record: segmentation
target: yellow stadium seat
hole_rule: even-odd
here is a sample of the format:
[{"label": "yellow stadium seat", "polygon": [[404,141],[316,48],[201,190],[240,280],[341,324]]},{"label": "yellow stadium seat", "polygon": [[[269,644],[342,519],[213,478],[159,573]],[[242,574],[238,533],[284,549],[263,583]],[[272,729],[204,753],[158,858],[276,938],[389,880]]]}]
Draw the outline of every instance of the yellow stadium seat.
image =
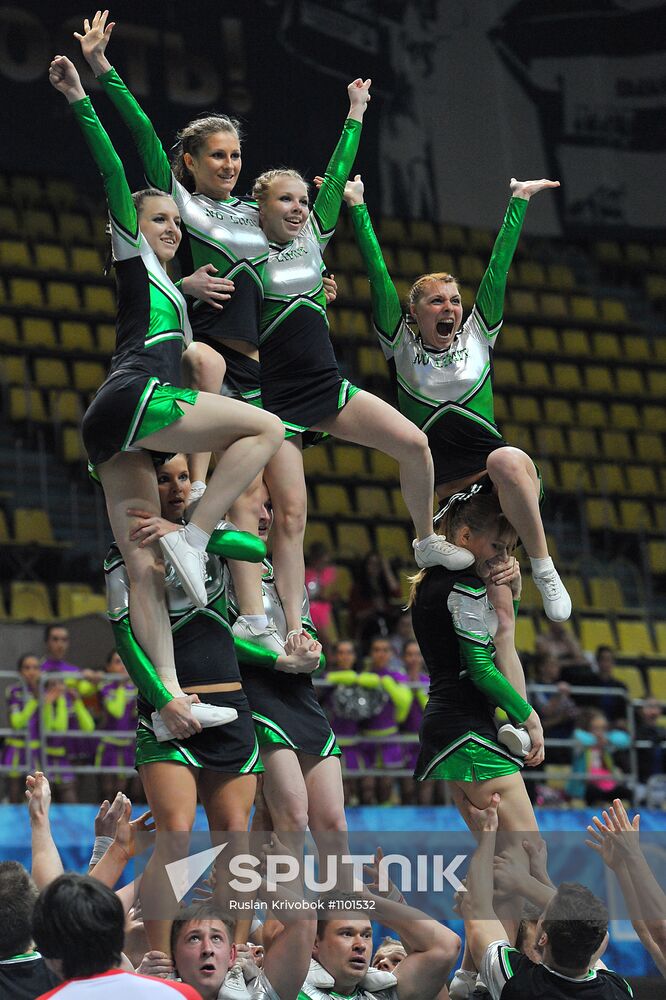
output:
[{"label": "yellow stadium seat", "polygon": [[22,226],[23,230],[27,236],[33,239],[38,239],[44,237],[50,238],[55,237],[56,233],[53,218],[50,212],[39,210],[27,210],[23,212]]},{"label": "yellow stadium seat", "polygon": [[625,303],[620,300],[606,298],[601,299],[601,319],[610,323],[625,323],[629,322],[629,317]]},{"label": "yellow stadium seat", "polygon": [[520,290],[512,290],[510,294],[510,313],[516,315],[537,315],[540,311],[536,294],[532,291]]},{"label": "yellow stadium seat", "polygon": [[605,405],[597,401],[581,399],[576,402],[577,418],[579,426],[584,427],[605,428],[608,423],[608,417]]},{"label": "yellow stadium seat", "polygon": [[[351,284],[349,276],[342,272],[336,272],[335,277],[337,288],[338,303],[343,300],[347,300],[351,298]],[[331,315],[335,314],[335,310],[327,316],[330,322]]]},{"label": "yellow stadium seat", "polygon": [[96,331],[96,339],[98,351],[104,354],[109,355],[113,354],[116,344],[116,334],[115,327],[110,324],[97,324]]},{"label": "yellow stadium seat", "polygon": [[105,286],[91,285],[85,285],[83,289],[83,307],[85,311],[92,313],[98,313],[111,316],[115,315],[116,311],[116,302],[111,288]]},{"label": "yellow stadium seat", "polygon": [[566,298],[563,294],[554,292],[545,292],[540,295],[541,311],[544,316],[549,317],[565,318],[569,316],[569,310]]},{"label": "yellow stadium seat", "polygon": [[406,520],[409,519],[409,514],[400,487],[395,487],[390,491],[391,497],[391,502],[394,514],[398,517],[402,518]]},{"label": "yellow stadium seat", "polygon": [[373,547],[367,526],[358,522],[337,522],[337,545],[335,550],[341,558],[355,559],[361,558],[371,551]]},{"label": "yellow stadium seat", "polygon": [[[531,610],[538,610],[542,609],[542,598],[534,582],[530,572],[524,571],[522,578],[522,588],[520,604],[520,611]],[[519,615],[519,621],[521,616]]]},{"label": "yellow stadium seat", "polygon": [[629,492],[636,495],[652,495],[659,492],[659,488],[656,476],[655,471],[651,466],[643,465],[628,465],[625,470],[627,478]]},{"label": "yellow stadium seat", "polygon": [[542,416],[539,398],[534,396],[512,395],[512,415],[514,420],[523,423],[533,424],[538,423],[542,420]]},{"label": "yellow stadium seat", "polygon": [[607,494],[624,493],[626,489],[623,470],[623,466],[613,463],[600,463],[594,465],[594,472],[596,485],[596,489],[600,492]]},{"label": "yellow stadium seat", "polygon": [[[662,656],[666,657],[666,621],[660,620],[654,622],[654,631],[657,651]],[[664,672],[666,676],[666,670]]]},{"label": "yellow stadium seat", "polygon": [[10,617],[17,621],[25,621],[48,622],[53,620],[54,616],[48,591],[46,585],[42,583],[15,581],[10,584]]},{"label": "yellow stadium seat", "polygon": [[352,512],[349,494],[346,488],[340,485],[327,484],[316,486],[316,500],[315,507],[316,513],[320,516],[350,516]]},{"label": "yellow stadium seat", "polygon": [[502,350],[511,353],[530,352],[530,344],[525,326],[513,324],[505,324],[502,328],[501,335],[500,333]]},{"label": "yellow stadium seat", "polygon": [[12,240],[2,239],[0,242],[0,265],[4,268],[32,268],[32,261],[28,244],[20,240]]},{"label": "yellow stadium seat", "polygon": [[18,330],[16,320],[13,316],[4,315],[0,315],[0,343],[4,345],[17,346],[19,342]]},{"label": "yellow stadium seat", "polygon": [[99,252],[96,248],[90,247],[73,246],[71,252],[71,263],[72,269],[75,274],[101,274],[103,271],[103,262]]},{"label": "yellow stadium seat", "polygon": [[22,328],[22,337],[23,343],[27,346],[37,347],[56,348],[57,344],[57,339],[53,322],[49,319],[27,317],[22,320],[21,326]]},{"label": "yellow stadium seat", "polygon": [[642,416],[643,426],[650,432],[666,430],[666,409],[663,405],[645,404],[642,409]]},{"label": "yellow stadium seat", "polygon": [[65,362],[58,359],[50,358],[37,358],[34,362],[34,368],[35,382],[38,387],[45,388],[67,388],[70,384],[69,374]]},{"label": "yellow stadium seat", "polygon": [[12,386],[10,390],[9,403],[9,411],[10,419],[14,421],[33,421],[44,424],[48,419],[41,393],[35,388]]},{"label": "yellow stadium seat", "polygon": [[59,215],[59,228],[60,236],[67,242],[72,242],[76,240],[80,240],[84,242],[89,241],[91,235],[90,224],[87,216],[78,213],[70,212],[61,212]]},{"label": "yellow stadium seat", "polygon": [[11,355],[5,354],[0,356],[0,380],[11,385],[26,385],[29,381],[29,377],[25,357],[18,355]]},{"label": "yellow stadium seat", "polygon": [[79,198],[79,194],[72,182],[67,180],[55,179],[48,179],[45,183],[46,194],[48,198],[58,209],[69,208],[76,204]]},{"label": "yellow stadium seat", "polygon": [[22,544],[37,544],[45,546],[51,546],[55,544],[54,535],[47,510],[36,508],[16,508],[14,515],[14,536],[17,543]]},{"label": "yellow stadium seat", "polygon": [[427,269],[424,253],[417,249],[406,247],[399,247],[397,251],[396,272],[399,275],[413,281],[415,277],[425,273]]},{"label": "yellow stadium seat", "polygon": [[466,249],[468,242],[467,235],[461,226],[446,224],[440,226],[440,245],[449,250],[452,248],[457,248]]},{"label": "yellow stadium seat", "polygon": [[589,492],[592,487],[590,469],[588,464],[572,460],[568,460],[559,462],[559,471],[560,481],[563,489],[569,492]]},{"label": "yellow stadium seat", "polygon": [[656,370],[648,371],[647,376],[649,394],[658,399],[663,400],[666,395],[666,369],[661,370]]},{"label": "yellow stadium seat", "polygon": [[62,432],[62,450],[64,462],[73,463],[84,462],[86,459],[86,454],[82,442],[79,427],[68,426],[64,426]]},{"label": "yellow stadium seat", "polygon": [[610,426],[622,430],[634,430],[638,429],[642,426],[637,406],[629,403],[612,403],[610,409]]},{"label": "yellow stadium seat", "polygon": [[[364,339],[371,338],[378,349],[378,344],[367,313],[359,309],[341,309],[329,311],[329,320],[334,316],[338,316],[338,321],[335,330],[337,336],[348,336],[353,338]],[[113,351],[113,341],[109,338],[107,345],[109,350]],[[115,341],[115,331],[112,332]]]},{"label": "yellow stadium seat", "polygon": [[433,224],[428,221],[420,221],[416,220],[410,222],[411,241],[414,246],[423,247],[432,247],[437,245],[438,241],[438,235]]},{"label": "yellow stadium seat", "polygon": [[513,423],[505,422],[503,429],[505,439],[509,444],[530,454],[534,451],[534,444],[530,427],[526,425]]},{"label": "yellow stadium seat", "polygon": [[576,356],[587,357],[590,353],[590,343],[588,335],[584,330],[567,328],[562,331],[561,337],[563,353],[570,356]]},{"label": "yellow stadium seat", "polygon": [[537,456],[547,456],[562,457],[568,455],[568,450],[561,427],[540,426],[535,429],[534,435],[535,439]]},{"label": "yellow stadium seat", "polygon": [[521,653],[534,653],[536,649],[536,633],[531,616],[521,613],[516,620],[515,629],[515,641],[516,649]]},{"label": "yellow stadium seat", "polygon": [[[633,699],[642,699],[645,695],[645,686],[639,669],[635,667],[616,666],[613,671],[613,676],[618,680],[625,684],[628,690],[629,697]],[[620,651],[625,654],[625,652],[620,641]]]},{"label": "yellow stadium seat", "polygon": [[382,218],[380,225],[380,234],[382,242],[403,245],[409,242],[406,226],[406,224],[402,219]]},{"label": "yellow stadium seat", "polygon": [[598,497],[588,497],[585,501],[585,513],[588,526],[591,530],[605,530],[610,529],[615,530],[618,526],[617,512],[613,503],[610,499]]},{"label": "yellow stadium seat", "polygon": [[571,598],[573,609],[577,611],[585,609],[589,606],[589,603],[583,579],[578,575],[573,575],[569,574],[562,577],[564,584]]},{"label": "yellow stadium seat", "polygon": [[305,531],[304,544],[304,551],[308,551],[313,544],[320,543],[324,545],[329,552],[335,551],[332,535],[330,527],[326,522],[308,519]]},{"label": "yellow stadium seat", "polygon": [[599,448],[596,433],[591,429],[571,427],[567,433],[569,453],[574,457],[583,458],[590,458],[598,456]]},{"label": "yellow stadium seat", "polygon": [[548,284],[546,277],[544,266],[536,261],[529,260],[521,261],[518,267],[518,283],[522,285],[533,286],[542,286]]},{"label": "yellow stadium seat", "polygon": [[60,344],[63,349],[69,351],[94,352],[95,346],[90,326],[86,323],[78,321],[64,321],[60,323]]},{"label": "yellow stadium seat", "polygon": [[654,462],[659,463],[664,462],[666,456],[660,435],[649,433],[637,433],[635,436],[636,452],[638,459],[649,463]]},{"label": "yellow stadium seat", "polygon": [[[407,302],[412,285],[412,281],[397,277],[396,276],[394,283],[399,299],[403,304]],[[466,286],[460,286],[459,291],[464,302],[473,301],[473,297],[471,293],[468,293],[468,290]]]},{"label": "yellow stadium seat", "polygon": [[428,259],[428,269],[430,272],[451,274],[455,276],[457,269],[454,257],[450,254],[438,250],[429,252]]},{"label": "yellow stadium seat", "polygon": [[391,508],[387,494],[384,488],[376,486],[360,486],[356,488],[356,499],[355,508],[358,514],[363,517],[371,517],[378,516],[384,518],[391,513]]},{"label": "yellow stadium seat", "polygon": [[620,499],[619,506],[620,524],[623,529],[633,532],[637,532],[650,531],[652,527],[652,519],[648,505],[642,501],[631,499]]},{"label": "yellow stadium seat", "polygon": [[657,574],[666,574],[666,541],[653,539],[648,542],[648,559],[651,571]]},{"label": "yellow stadium seat", "polygon": [[[648,671],[648,678],[651,695],[666,704],[666,668],[663,666],[656,667],[650,667]],[[660,655],[666,656],[666,647],[660,648]]]},{"label": "yellow stadium seat", "polygon": [[306,478],[308,480],[311,476],[322,475],[329,475],[332,471],[329,452],[325,445],[321,444],[317,446],[308,448],[303,452],[303,460]]},{"label": "yellow stadium seat", "polygon": [[352,297],[359,302],[370,304],[371,299],[369,282],[367,276],[358,274],[354,274],[352,277]]},{"label": "yellow stadium seat", "polygon": [[531,340],[533,347],[533,352],[541,354],[560,354],[559,340],[557,332],[554,327],[546,326],[532,326],[531,333]]},{"label": "yellow stadium seat", "polygon": [[642,372],[638,369],[620,367],[615,371],[618,394],[625,396],[640,397],[644,394],[645,388]]},{"label": "yellow stadium seat", "polygon": [[92,595],[92,589],[89,584],[79,583],[58,583],[56,588],[57,600],[57,614],[60,619],[66,619],[74,617],[73,607],[75,597],[83,594]]},{"label": "yellow stadium seat", "polygon": [[655,649],[646,621],[618,618],[616,622],[620,651],[625,655],[637,656],[644,655],[655,655]]},{"label": "yellow stadium seat", "polygon": [[8,526],[6,515],[4,510],[0,507],[0,545],[10,542],[11,538]]},{"label": "yellow stadium seat", "polygon": [[569,290],[575,288],[575,277],[573,271],[569,265],[565,264],[550,264],[548,267],[548,283],[550,286],[565,290]]},{"label": "yellow stadium seat", "polygon": [[572,295],[570,301],[570,312],[574,319],[583,320],[594,320],[598,318],[597,303],[591,296],[579,295]]},{"label": "yellow stadium seat", "polygon": [[584,366],[584,372],[585,388],[592,393],[615,394],[614,382],[611,369],[604,365],[590,364]]},{"label": "yellow stadium seat", "polygon": [[350,570],[347,566],[341,565],[336,566],[336,577],[332,588],[342,602],[348,602],[353,585],[353,578]]},{"label": "yellow stadium seat", "polygon": [[599,645],[608,645],[615,649],[616,643],[611,624],[607,618],[581,617],[579,620],[579,631],[580,643],[584,650],[591,652],[595,651]]},{"label": "yellow stadium seat", "polygon": [[54,310],[61,310],[78,311],[80,308],[80,302],[77,288],[73,283],[56,281],[51,282],[47,282],[47,306]]},{"label": "yellow stadium seat", "polygon": [[624,598],[618,579],[611,577],[592,577],[589,581],[591,600],[592,605],[598,609],[602,609],[606,611],[619,611],[624,610],[625,606]]},{"label": "yellow stadium seat", "polygon": [[353,445],[342,445],[336,444],[333,449],[333,461],[335,473],[341,477],[352,479],[360,476],[366,478],[368,474],[365,460],[366,454],[364,449],[359,446]]},{"label": "yellow stadium seat", "polygon": [[34,306],[41,307],[43,303],[42,285],[35,279],[14,277],[9,279],[8,285],[9,293],[9,300],[13,306]]},{"label": "yellow stadium seat", "polygon": [[481,251],[486,256],[492,249],[494,242],[494,236],[488,229],[471,228],[469,231],[469,244],[474,250]]},{"label": "yellow stadium seat", "polygon": [[578,366],[574,364],[554,363],[552,370],[552,374],[556,388],[568,392],[577,393],[582,387],[582,382],[580,370]]},{"label": "yellow stadium seat", "polygon": [[499,357],[494,359],[494,376],[495,384],[501,389],[521,385],[521,379],[517,363],[513,360]]},{"label": "yellow stadium seat", "polygon": [[75,361],[73,365],[73,383],[75,388],[80,391],[87,392],[94,391],[101,385],[105,378],[106,373],[104,368],[99,362],[83,361]]},{"label": "yellow stadium seat", "polygon": [[18,235],[21,230],[17,210],[7,205],[0,205],[0,232],[7,235]]},{"label": "yellow stadium seat", "polygon": [[461,280],[474,284],[478,284],[481,280],[486,269],[485,265],[481,258],[477,256],[465,253],[460,255],[458,262],[458,269]]},{"label": "yellow stadium seat", "polygon": [[630,446],[629,438],[627,433],[620,431],[601,431],[602,448],[603,456],[614,459],[629,459],[633,458],[632,450]]},{"label": "yellow stadium seat", "polygon": [[68,271],[68,266],[67,256],[63,247],[57,244],[46,243],[42,244],[37,243],[34,248],[35,263],[36,269],[48,271]]},{"label": "yellow stadium seat", "polygon": [[361,375],[366,378],[378,375],[380,376],[387,377],[387,363],[380,348],[378,347],[359,347],[357,355],[358,366]]},{"label": "yellow stadium seat", "polygon": [[361,255],[357,245],[355,241],[334,240],[336,258],[338,267],[350,272],[355,271],[362,271],[364,267]]},{"label": "yellow stadium seat", "polygon": [[75,391],[68,389],[52,389],[49,393],[49,414],[52,421],[59,423],[78,423],[82,416],[82,409],[79,395]]},{"label": "yellow stadium seat", "polygon": [[11,178],[10,185],[11,198],[15,201],[29,204],[40,202],[43,197],[43,191],[41,181],[34,177],[20,175],[16,175]]},{"label": "yellow stadium seat", "polygon": [[644,244],[631,242],[626,245],[625,250],[626,260],[631,263],[637,265],[647,265],[651,264],[651,256],[649,248]]},{"label": "yellow stadium seat", "polygon": [[498,422],[502,422],[509,417],[508,397],[505,395],[500,393],[496,393],[493,400],[494,406],[494,412],[495,418]]},{"label": "yellow stadium seat", "polygon": [[414,554],[411,543],[411,535],[409,539],[404,528],[398,525],[380,525],[376,526],[376,540],[378,551],[384,556],[390,559],[397,558],[407,563],[413,563]]},{"label": "yellow stadium seat", "polygon": [[524,361],[522,365],[523,378],[525,386],[534,389],[546,388],[552,386],[552,377],[548,367],[543,361]]},{"label": "yellow stadium seat", "polygon": [[398,463],[392,458],[382,452],[374,450],[370,452],[370,459],[371,475],[374,480],[394,482],[398,482],[399,474]]},{"label": "yellow stadium seat", "polygon": [[651,342],[647,335],[635,334],[628,334],[623,337],[624,353],[627,358],[631,358],[634,362],[639,361],[650,362],[652,358]]},{"label": "yellow stadium seat", "polygon": [[644,278],[644,283],[647,296],[654,301],[659,301],[666,298],[666,276],[661,274],[646,274]]},{"label": "yellow stadium seat", "polygon": [[621,339],[615,334],[607,332],[598,332],[593,334],[592,342],[593,344],[593,355],[600,360],[614,359],[618,359],[622,357],[622,348]]}]

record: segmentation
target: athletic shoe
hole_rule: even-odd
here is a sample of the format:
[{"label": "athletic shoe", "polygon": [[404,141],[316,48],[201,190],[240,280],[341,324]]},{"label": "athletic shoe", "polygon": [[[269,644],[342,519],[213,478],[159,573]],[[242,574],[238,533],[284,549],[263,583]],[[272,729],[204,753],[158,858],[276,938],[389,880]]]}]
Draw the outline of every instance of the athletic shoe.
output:
[{"label": "athletic shoe", "polygon": [[[206,703],[192,703],[191,708],[192,714],[199,722],[203,729],[231,723],[239,717],[235,709],[223,706],[217,706]],[[173,740],[173,735],[158,712],[153,712],[151,718],[154,733],[158,742],[163,742]]]},{"label": "athletic shoe", "polygon": [[461,570],[473,565],[474,557],[470,551],[454,545],[447,541],[443,535],[432,535],[420,541],[414,540],[412,544],[414,550],[416,563],[421,569],[441,564],[450,570]]},{"label": "athletic shoe", "polygon": [[455,973],[453,978],[449,986],[449,997],[453,1000],[468,1000],[476,987],[477,977],[477,972],[459,969]]},{"label": "athletic shoe", "polygon": [[532,742],[527,730],[523,727],[517,727],[510,724],[504,724],[498,731],[497,736],[498,742],[502,743],[510,752],[513,756],[520,757],[525,757],[532,750]]},{"label": "athletic shoe", "polygon": [[533,575],[533,580],[536,586],[541,593],[545,612],[548,618],[553,621],[565,621],[569,619],[572,609],[571,599],[563,584],[558,572],[554,568],[543,575]]},{"label": "athletic shoe", "polygon": [[179,578],[182,586],[189,598],[195,606],[202,608],[206,607],[208,599],[205,583],[206,577],[206,552],[195,548],[188,542],[183,529],[165,534],[159,541],[163,554],[173,567]]},{"label": "athletic shoe", "polygon": [[280,655],[284,655],[285,640],[274,626],[270,624],[264,629],[260,630],[256,628],[246,620],[243,616],[239,616],[234,624],[232,628],[232,634],[238,638],[262,647]]}]

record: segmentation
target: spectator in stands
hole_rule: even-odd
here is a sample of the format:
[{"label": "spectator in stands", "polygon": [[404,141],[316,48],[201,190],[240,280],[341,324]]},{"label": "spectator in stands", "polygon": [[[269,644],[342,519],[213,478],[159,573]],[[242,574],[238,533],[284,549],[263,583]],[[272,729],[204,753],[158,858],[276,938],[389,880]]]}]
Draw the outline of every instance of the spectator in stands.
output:
[{"label": "spectator in stands", "polygon": [[406,641],[415,639],[410,611],[403,611],[394,622],[393,627],[388,637],[392,647],[393,653],[393,659],[392,666],[400,668],[402,664],[402,656]]},{"label": "spectator in stands", "polygon": [[[95,729],[95,721],[85,704],[77,686],[71,687],[59,680],[47,681],[44,697],[45,702],[51,706],[51,716],[46,728],[49,733],[93,733]],[[49,736],[47,743],[46,766],[54,790],[59,801],[71,804],[78,802],[78,786],[77,775],[71,768],[73,764],[81,760],[80,747],[85,738]]]},{"label": "spectator in stands", "polygon": [[600,694],[595,697],[595,705],[605,713],[608,720],[616,727],[627,727],[627,701],[626,696],[628,692],[627,686],[613,675],[615,664],[614,650],[606,645],[601,645],[597,648],[595,657],[597,668],[597,676],[595,682],[596,686],[607,688],[616,688],[624,695]]},{"label": "spectator in stands", "polygon": [[38,889],[26,869],[18,861],[1,861],[0,866],[0,996],[13,1000],[32,1000],[53,987],[60,981],[58,976],[48,968],[41,954],[35,950],[32,937],[32,918],[34,906],[38,896]]},{"label": "spectator in stands", "polygon": [[335,647],[334,657],[326,676],[326,680],[330,685],[324,697],[324,704],[331,726],[341,750],[341,762],[344,769],[353,774],[343,778],[344,796],[346,805],[357,805],[360,800],[360,781],[352,775],[362,770],[363,766],[361,752],[358,742],[359,729],[363,706],[357,695],[365,690],[360,688],[357,673],[357,655],[354,643],[350,640],[339,640]]},{"label": "spectator in stands", "polygon": [[[134,768],[134,755],[135,733],[137,722],[137,689],[129,677],[125,666],[118,652],[114,647],[106,658],[104,673],[117,675],[117,680],[105,680],[98,691],[103,713],[99,725],[99,729],[111,732],[132,734],[103,737],[99,742],[95,760],[96,766],[105,768],[118,767],[125,770]],[[109,772],[100,774],[102,798],[111,801],[118,790],[128,794],[132,778],[117,773]]]},{"label": "spectator in stands", "polygon": [[664,747],[666,743],[666,729],[657,724],[662,712],[662,705],[655,697],[648,697],[638,709],[636,715],[635,738],[636,742],[642,741],[650,743],[650,746],[637,749],[638,776],[640,787],[634,791],[638,796],[642,796],[645,790],[645,786],[651,777],[664,774],[666,759],[666,753]]},{"label": "spectator in stands", "polygon": [[100,1000],[123,998],[184,996],[193,1000],[200,1000],[199,994],[190,986],[158,980],[148,983],[140,976],[121,969],[124,934],[124,913],[122,904],[114,892],[94,878],[71,873],[61,876],[44,889],[35,903],[33,917],[33,935],[48,964],[65,981],[57,991],[58,998],[94,996]]},{"label": "spectator in stands", "polygon": [[325,545],[319,541],[310,546],[305,566],[305,584],[310,602],[310,616],[316,628],[325,656],[329,656],[335,637],[335,625],[333,619],[333,602],[335,598],[335,583],[338,569],[330,562],[330,555]]},{"label": "spectator in stands", "polygon": [[388,559],[376,552],[369,552],[354,575],[354,581],[349,600],[350,626],[363,653],[367,652],[368,643],[374,635],[389,635],[391,621],[395,613],[395,603],[400,597],[400,583]]},{"label": "spectator in stands", "polygon": [[391,801],[394,790],[394,780],[390,773],[390,769],[400,769],[403,765],[403,748],[401,742],[394,742],[389,738],[398,734],[400,725],[406,719],[413,700],[413,693],[405,682],[405,674],[391,669],[392,648],[387,638],[377,636],[372,640],[367,668],[361,675],[360,682],[369,688],[383,692],[383,703],[373,716],[364,720],[361,727],[361,734],[367,741],[362,745],[365,764],[368,769],[380,769],[389,773],[376,779],[371,775],[362,779],[363,784],[368,790],[371,782],[374,786],[375,801],[381,804]]},{"label": "spectator in stands", "polygon": [[[418,737],[429,690],[429,679],[417,640],[413,637],[405,642],[402,651],[402,667],[406,680],[419,686],[411,688],[413,699],[407,716],[400,727],[400,732]],[[405,805],[410,804],[431,805],[434,799],[435,783],[430,781],[416,783],[412,775],[401,779],[401,803]],[[419,744],[417,738],[414,743],[403,743],[403,766],[414,773],[419,753]]]},{"label": "spectator in stands", "polygon": [[[579,714],[579,710],[571,695],[570,685],[561,679],[561,666],[556,657],[548,653],[538,654],[534,662],[536,684],[545,685],[556,685],[557,690],[552,692],[533,692],[532,702],[539,715],[546,738],[567,739],[572,738],[575,722]],[[548,760],[552,763],[568,763],[571,757],[570,748],[548,745]]]},{"label": "spectator in stands", "polygon": [[563,671],[562,678],[572,684],[578,683],[575,673],[570,674],[566,671],[579,670],[585,672],[585,676],[592,677],[592,673],[588,661],[573,632],[562,623],[554,622],[549,622],[546,629],[537,636],[536,645],[536,651],[539,655],[548,653],[557,659]]},{"label": "spectator in stands", "polygon": [[573,779],[568,783],[567,790],[574,798],[584,798],[588,805],[603,803],[613,796],[626,796],[631,793],[622,783],[623,776],[613,760],[614,752],[627,749],[632,741],[627,732],[620,729],[610,729],[608,720],[602,710],[590,708],[582,711],[579,725],[574,731],[574,738],[577,744],[574,748],[572,766],[573,770],[590,776],[581,780]]},{"label": "spectator in stands", "polygon": [[41,671],[39,658],[31,653],[25,653],[19,659],[16,667],[23,683],[11,685],[6,690],[6,696],[9,726],[18,734],[6,736],[2,756],[2,765],[12,768],[8,775],[8,790],[10,803],[18,803],[23,801],[23,795],[25,775],[39,767],[40,737],[39,680]]}]

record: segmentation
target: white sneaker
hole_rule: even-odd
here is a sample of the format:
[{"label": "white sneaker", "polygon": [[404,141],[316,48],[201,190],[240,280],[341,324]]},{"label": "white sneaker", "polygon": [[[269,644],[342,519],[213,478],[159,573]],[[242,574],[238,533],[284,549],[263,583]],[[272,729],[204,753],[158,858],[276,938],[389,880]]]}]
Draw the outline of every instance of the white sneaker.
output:
[{"label": "white sneaker", "polygon": [[565,621],[569,619],[572,609],[571,599],[563,584],[558,572],[554,568],[543,575],[533,575],[533,580],[536,586],[541,593],[545,612],[548,618],[553,621]]},{"label": "white sneaker", "polygon": [[270,624],[265,629],[261,630],[256,628],[246,620],[243,616],[239,616],[234,624],[232,628],[232,634],[238,638],[262,647],[283,656],[284,654],[285,639],[281,636],[276,627]]},{"label": "white sneaker", "polygon": [[531,751],[532,747],[531,739],[527,731],[524,727],[517,727],[507,723],[499,728],[497,735],[498,742],[502,743],[510,752],[514,757],[525,757]]},{"label": "white sneaker", "polygon": [[441,535],[432,535],[420,541],[414,540],[412,544],[414,550],[416,563],[421,569],[441,564],[450,570],[462,570],[472,565],[474,561],[474,556],[470,551],[451,544]]},{"label": "white sneaker", "polygon": [[473,992],[476,986],[477,976],[477,972],[458,969],[455,973],[453,978],[449,986],[449,997],[453,1000],[467,1000]]},{"label": "white sneaker", "polygon": [[201,608],[206,607],[208,600],[205,582],[206,578],[206,552],[195,548],[187,541],[183,529],[166,534],[158,540],[165,558],[170,562],[178,576],[185,592],[194,605]]},{"label": "white sneaker", "polygon": [[[192,714],[199,722],[203,729],[230,723],[239,718],[236,709],[223,706],[216,706],[206,703],[193,703],[191,707]],[[173,741],[174,737],[158,712],[152,712],[151,719],[154,733],[158,742]]]}]

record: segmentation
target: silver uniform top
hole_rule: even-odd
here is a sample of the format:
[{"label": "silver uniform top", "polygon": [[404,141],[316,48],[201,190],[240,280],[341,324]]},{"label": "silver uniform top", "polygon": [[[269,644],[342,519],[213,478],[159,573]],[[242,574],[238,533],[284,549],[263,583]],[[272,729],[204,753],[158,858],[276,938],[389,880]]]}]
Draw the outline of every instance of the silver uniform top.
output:
[{"label": "silver uniform top", "polygon": [[[265,559],[262,564],[263,569],[262,578],[262,595],[264,610],[270,624],[274,626],[280,635],[285,636],[287,632],[287,626],[285,614],[279,597],[271,563]],[[224,582],[226,587],[229,610],[233,618],[238,617],[239,611],[232,578],[229,569],[225,566],[225,577]],[[304,623],[314,630],[314,626],[310,618],[310,605],[306,587],[304,593],[302,607],[302,619]]]}]

